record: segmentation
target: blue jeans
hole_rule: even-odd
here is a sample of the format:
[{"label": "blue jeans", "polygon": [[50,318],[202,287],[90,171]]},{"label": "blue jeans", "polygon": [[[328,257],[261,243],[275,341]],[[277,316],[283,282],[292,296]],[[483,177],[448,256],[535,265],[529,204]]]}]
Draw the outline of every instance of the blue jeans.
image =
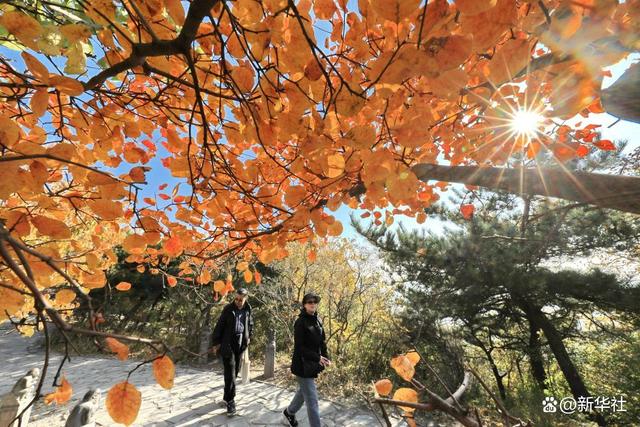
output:
[{"label": "blue jeans", "polygon": [[295,395],[287,409],[288,413],[293,415],[297,413],[305,402],[307,411],[310,427],[321,427],[319,410],[318,397],[314,378],[304,378],[296,376],[298,383],[298,389]]}]

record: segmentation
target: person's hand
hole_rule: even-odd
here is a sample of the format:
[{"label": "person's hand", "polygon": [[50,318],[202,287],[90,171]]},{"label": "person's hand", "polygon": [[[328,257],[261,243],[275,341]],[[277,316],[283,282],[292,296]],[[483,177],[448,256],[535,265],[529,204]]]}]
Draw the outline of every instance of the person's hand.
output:
[{"label": "person's hand", "polygon": [[330,366],[331,365],[331,361],[327,358],[323,356],[321,356],[320,359],[320,364],[326,367]]}]

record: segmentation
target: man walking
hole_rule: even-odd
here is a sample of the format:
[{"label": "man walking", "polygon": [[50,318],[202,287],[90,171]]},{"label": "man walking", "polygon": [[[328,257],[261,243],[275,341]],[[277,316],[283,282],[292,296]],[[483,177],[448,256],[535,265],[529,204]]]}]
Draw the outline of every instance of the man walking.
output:
[{"label": "man walking", "polygon": [[234,301],[225,306],[217,322],[212,335],[212,343],[214,352],[219,350],[223,360],[224,372],[224,394],[223,399],[227,406],[227,416],[233,416],[236,412],[235,400],[236,390],[236,378],[240,370],[241,355],[247,348],[252,334],[253,322],[250,306],[247,301],[249,291],[240,287],[236,292]]}]

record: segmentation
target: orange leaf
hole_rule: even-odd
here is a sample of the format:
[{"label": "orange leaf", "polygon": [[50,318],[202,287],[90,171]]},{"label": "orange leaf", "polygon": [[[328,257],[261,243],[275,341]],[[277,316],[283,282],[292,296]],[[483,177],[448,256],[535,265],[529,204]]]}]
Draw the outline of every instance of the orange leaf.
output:
[{"label": "orange leaf", "polygon": [[165,241],[163,247],[166,254],[172,257],[177,257],[182,254],[183,250],[183,246],[181,240],[175,235]]},{"label": "orange leaf", "polygon": [[316,261],[317,255],[315,250],[310,250],[307,256],[309,261],[310,262],[312,263]]},{"label": "orange leaf", "polygon": [[217,292],[222,293],[224,290],[226,286],[225,282],[221,280],[216,280],[214,283],[214,288],[215,292]]},{"label": "orange leaf", "polygon": [[168,286],[173,287],[175,287],[177,284],[177,280],[176,278],[172,276],[168,276],[167,278],[167,282]]},{"label": "orange leaf", "polygon": [[409,358],[404,355],[400,355],[395,357],[391,361],[391,367],[395,370],[398,375],[407,381],[411,380],[415,374],[414,366]]},{"label": "orange leaf", "polygon": [[36,117],[41,117],[46,111],[48,107],[49,93],[45,88],[40,90],[36,90],[32,96],[30,102],[30,107],[32,111]]},{"label": "orange leaf", "polygon": [[155,378],[158,384],[164,388],[169,389],[173,387],[175,374],[175,368],[174,364],[170,358],[165,355],[161,357],[154,360],[152,364],[153,372]]},{"label": "orange leaf", "polygon": [[384,379],[377,381],[375,384],[375,389],[377,393],[381,396],[387,396],[391,393],[393,385],[391,381],[388,379]]},{"label": "orange leaf", "polygon": [[252,281],[253,277],[253,275],[251,271],[247,269],[247,270],[244,271],[243,276],[246,283],[250,283]]},{"label": "orange leaf", "polygon": [[67,239],[71,237],[71,233],[67,226],[64,222],[51,218],[43,216],[38,216],[30,218],[32,223],[38,230],[42,235],[49,236],[55,239]]},{"label": "orange leaf", "polygon": [[464,219],[469,220],[472,218],[474,213],[475,209],[474,205],[470,204],[465,204],[460,207],[460,211]]},{"label": "orange leaf", "polygon": [[164,0],[165,6],[169,15],[176,25],[181,26],[184,24],[185,16],[184,12],[184,8],[182,5],[180,0]]},{"label": "orange leaf", "polygon": [[77,96],[81,95],[84,91],[84,87],[80,81],[65,76],[57,75],[52,75],[49,79],[49,83],[61,92],[66,94],[70,96]]},{"label": "orange leaf", "polygon": [[255,272],[254,273],[254,278],[256,285],[260,285],[261,283],[262,278],[261,274],[257,271]]},{"label": "orange leaf", "polygon": [[116,353],[118,359],[122,361],[127,360],[129,353],[129,347],[125,344],[122,343],[115,338],[107,337],[105,341],[110,350],[114,353]]},{"label": "orange leaf", "polygon": [[108,392],[105,405],[110,416],[116,422],[131,426],[137,417],[141,404],[141,393],[131,384],[126,381],[113,386]]},{"label": "orange leaf", "polygon": [[132,286],[131,283],[123,281],[120,281],[115,287],[117,290],[122,291],[128,291],[131,287]]},{"label": "orange leaf", "polygon": [[495,6],[498,0],[455,0],[456,5],[461,14],[471,16],[484,12]]},{"label": "orange leaf", "polygon": [[412,364],[414,366],[420,361],[420,357],[418,353],[415,351],[411,351],[407,353],[406,352],[406,356]]},{"label": "orange leaf", "polygon": [[63,375],[61,381],[61,385],[57,387],[55,391],[46,395],[44,398],[44,402],[48,405],[54,402],[57,404],[63,404],[69,401],[72,396],[73,390],[70,384]]},{"label": "orange leaf", "polygon": [[[417,403],[418,401],[418,396],[416,390],[409,388],[400,388],[393,394],[393,400],[397,400],[406,402]],[[411,412],[415,411],[415,408],[400,406],[400,408],[407,412]]]},{"label": "orange leaf", "polygon": [[345,159],[340,153],[336,153],[331,155],[327,156],[326,160],[326,164],[323,169],[324,174],[329,178],[334,178],[340,176],[344,172],[345,166]]},{"label": "orange leaf", "polygon": [[26,52],[22,52],[21,55],[27,67],[31,73],[35,77],[41,82],[46,85],[49,84],[49,72],[45,65],[44,65],[36,58],[32,55]]}]

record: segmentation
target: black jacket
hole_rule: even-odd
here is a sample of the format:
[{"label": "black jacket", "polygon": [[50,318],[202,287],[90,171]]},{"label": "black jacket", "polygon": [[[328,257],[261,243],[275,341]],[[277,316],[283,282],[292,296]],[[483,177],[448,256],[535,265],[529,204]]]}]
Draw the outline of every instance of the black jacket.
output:
[{"label": "black jacket", "polygon": [[310,361],[319,362],[321,356],[329,358],[327,351],[326,340],[324,329],[320,320],[316,314],[310,315],[303,309],[300,314],[294,325],[294,349],[292,358],[291,371],[295,376],[310,378],[316,378],[318,374],[311,376],[304,376],[303,358]]},{"label": "black jacket", "polygon": [[225,306],[216,324],[212,334],[212,346],[220,345],[220,354],[224,357],[230,357],[234,351],[242,352],[247,348],[249,339],[251,338],[253,329],[253,321],[250,304],[246,302],[242,310],[246,310],[245,324],[244,331],[240,348],[233,344],[235,340],[235,318],[232,310],[236,307],[234,301]]}]

